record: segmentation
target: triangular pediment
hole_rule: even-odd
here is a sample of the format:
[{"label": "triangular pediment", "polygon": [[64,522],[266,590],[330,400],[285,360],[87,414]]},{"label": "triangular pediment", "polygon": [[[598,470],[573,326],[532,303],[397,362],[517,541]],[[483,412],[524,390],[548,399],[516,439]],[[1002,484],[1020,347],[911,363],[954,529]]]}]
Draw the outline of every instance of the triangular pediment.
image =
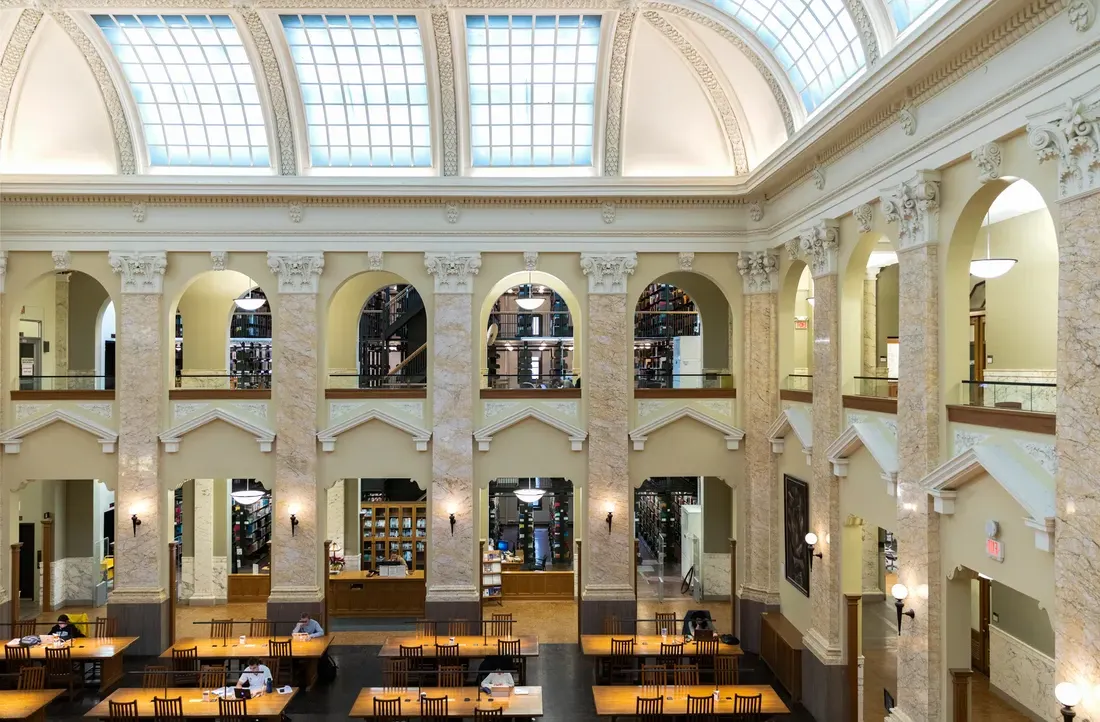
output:
[{"label": "triangular pediment", "polygon": [[718,431],[724,435],[728,450],[737,450],[745,435],[744,431],[724,423],[692,407],[680,407],[628,433],[635,451],[642,451],[649,434],[682,419],[689,418]]},{"label": "triangular pediment", "polygon": [[494,435],[527,419],[535,419],[564,433],[570,438],[572,451],[582,451],[583,443],[587,436],[587,431],[581,428],[554,417],[542,410],[532,406],[528,406],[494,423],[474,432],[474,437],[480,451],[488,451]]},{"label": "triangular pediment", "polygon": [[848,462],[849,457],[861,448],[867,449],[882,471],[882,477],[887,483],[887,492],[892,496],[896,494],[896,485],[898,470],[897,438],[887,426],[876,421],[852,423],[826,450],[827,457],[832,464],[834,476],[843,478],[847,476]]},{"label": "triangular pediment", "polygon": [[427,445],[431,437],[431,431],[415,425],[377,409],[371,409],[365,412],[324,430],[317,434],[318,441],[322,443],[322,450],[326,452],[334,452],[337,438],[342,434],[369,422],[378,421],[405,432],[411,436],[418,451],[427,451]]},{"label": "triangular pediment", "polygon": [[221,421],[240,429],[254,436],[259,444],[262,452],[271,452],[276,433],[270,429],[253,423],[231,412],[221,408],[214,408],[191,418],[161,433],[159,438],[164,445],[166,453],[177,453],[182,437],[195,430],[215,421]]},{"label": "triangular pediment", "polygon": [[114,430],[63,409],[56,409],[9,430],[0,438],[5,453],[12,454],[19,453],[22,441],[26,436],[56,422],[62,422],[95,436],[100,444],[104,453],[114,453],[117,443],[118,435]]},{"label": "triangular pediment", "polygon": [[799,407],[792,407],[783,410],[769,428],[767,434],[772,446],[773,453],[784,453],[786,437],[793,431],[809,461],[813,445],[813,435],[812,418],[807,410]]}]

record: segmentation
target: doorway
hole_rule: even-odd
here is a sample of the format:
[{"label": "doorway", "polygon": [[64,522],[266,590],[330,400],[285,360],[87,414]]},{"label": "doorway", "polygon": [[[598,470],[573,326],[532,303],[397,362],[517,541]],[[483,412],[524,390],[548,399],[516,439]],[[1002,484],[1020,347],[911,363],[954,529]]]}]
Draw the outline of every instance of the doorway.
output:
[{"label": "doorway", "polygon": [[977,579],[971,580],[972,590],[972,604],[971,647],[971,667],[988,677],[990,673],[990,633],[991,609],[991,580],[980,575]]},{"label": "doorway", "polygon": [[635,492],[634,502],[636,590],[636,598],[654,598],[661,602],[668,598],[693,598],[695,590],[696,570],[702,567],[699,541],[702,536],[702,513],[698,505],[700,477],[656,477],[647,479]]},{"label": "doorway", "polygon": [[36,552],[36,525],[33,523],[19,522],[19,541],[22,545],[20,552],[19,585],[19,599],[35,600],[36,584],[36,569],[37,565]]}]

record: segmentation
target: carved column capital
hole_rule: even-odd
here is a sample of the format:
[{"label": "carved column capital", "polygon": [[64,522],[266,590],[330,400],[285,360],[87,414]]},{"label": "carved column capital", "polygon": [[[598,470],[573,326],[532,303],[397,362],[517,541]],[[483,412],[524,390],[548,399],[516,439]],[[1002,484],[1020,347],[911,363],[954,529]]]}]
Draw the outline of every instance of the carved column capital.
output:
[{"label": "carved column capital", "polygon": [[1090,97],[1071,98],[1061,110],[1028,117],[1028,143],[1037,154],[1041,163],[1052,159],[1058,161],[1059,197],[1064,198],[1100,189],[1100,92],[1094,90]]},{"label": "carved column capital", "polygon": [[898,223],[898,243],[901,250],[937,244],[939,240],[940,176],[939,171],[925,171],[921,170],[911,179],[892,188],[884,189],[880,198],[885,219],[889,223]]},{"label": "carved column capital", "polygon": [[800,235],[799,244],[801,252],[806,258],[810,266],[812,277],[818,277],[837,273],[837,260],[839,245],[839,222],[834,219],[824,219],[809,228],[803,230]]},{"label": "carved column capital", "polygon": [[738,262],[738,269],[743,279],[743,294],[774,293],[778,291],[778,281],[779,261],[777,249],[768,249],[760,251],[748,251],[739,253]]},{"label": "carved column capital", "polygon": [[324,252],[290,252],[286,253],[276,252],[268,252],[268,266],[278,280],[278,293],[283,294],[316,294],[318,290],[319,279],[324,267]]},{"label": "carved column capital", "polygon": [[162,250],[153,252],[110,252],[108,258],[111,268],[122,277],[122,294],[160,294],[163,290],[163,279],[167,265],[166,253]]},{"label": "carved column capital", "polygon": [[580,262],[583,273],[588,277],[590,294],[613,294],[626,293],[627,276],[633,274],[637,264],[637,258],[636,253],[617,254],[604,254],[582,253]]},{"label": "carved column capital", "polygon": [[435,278],[435,293],[466,294],[472,293],[473,276],[477,275],[481,266],[481,258],[480,253],[465,254],[455,253],[425,253],[424,260],[427,272]]}]

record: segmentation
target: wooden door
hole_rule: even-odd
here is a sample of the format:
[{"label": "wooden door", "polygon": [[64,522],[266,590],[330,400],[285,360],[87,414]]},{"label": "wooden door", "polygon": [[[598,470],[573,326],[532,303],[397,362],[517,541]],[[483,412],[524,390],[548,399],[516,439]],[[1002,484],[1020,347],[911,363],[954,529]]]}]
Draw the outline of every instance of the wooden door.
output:
[{"label": "wooden door", "polygon": [[36,527],[35,523],[20,522],[18,528],[19,542],[23,544],[20,557],[19,578],[19,598],[32,600],[37,598],[36,592],[38,587],[36,549]]},{"label": "wooden door", "polygon": [[989,579],[979,577],[978,581],[979,587],[979,607],[978,630],[972,630],[972,667],[976,670],[987,676],[989,675],[989,652],[990,636],[989,629],[991,613],[990,609],[991,603],[991,584]]},{"label": "wooden door", "polygon": [[[980,382],[984,380],[984,372],[986,364],[985,321],[985,315],[977,315],[970,318],[971,327],[970,332],[971,337],[970,350],[971,354],[970,373],[970,380]],[[970,393],[971,397],[970,401],[971,405],[983,405],[982,390],[977,384],[971,384]]]}]

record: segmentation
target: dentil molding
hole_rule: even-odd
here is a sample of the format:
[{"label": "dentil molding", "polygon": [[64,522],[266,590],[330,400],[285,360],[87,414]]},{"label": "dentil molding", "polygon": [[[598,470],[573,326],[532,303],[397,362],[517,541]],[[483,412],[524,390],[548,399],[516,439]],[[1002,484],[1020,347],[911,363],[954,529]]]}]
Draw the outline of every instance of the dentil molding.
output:
[{"label": "dentil molding", "polygon": [[115,272],[122,276],[122,293],[141,294],[161,294],[163,289],[163,278],[168,264],[165,251],[153,252],[117,252],[113,251],[108,254],[109,264]]},{"label": "dentil molding", "polygon": [[839,222],[834,219],[823,219],[813,226],[802,231],[799,238],[800,249],[809,263],[813,278],[836,273],[839,244]]},{"label": "dentil molding", "polygon": [[751,251],[739,253],[737,267],[743,279],[743,294],[773,293],[778,291],[779,256],[776,249],[768,249],[761,251]]},{"label": "dentil molding", "polygon": [[1041,162],[1055,159],[1058,163],[1059,197],[1066,198],[1082,193],[1094,191],[1100,188],[1100,87],[1084,96],[1070,99],[1061,110],[1028,116],[1028,144],[1037,154]]},{"label": "dentil molding", "polygon": [[324,267],[324,252],[286,253],[268,252],[268,266],[278,280],[278,293],[283,294],[314,294],[318,292],[319,279]]},{"label": "dentil molding", "polygon": [[615,254],[604,254],[582,253],[580,260],[582,271],[588,278],[589,284],[589,294],[611,294],[626,293],[626,279],[628,275],[632,275],[637,265],[637,253]]},{"label": "dentil molding", "polygon": [[904,182],[895,187],[883,190],[880,198],[885,219],[889,223],[897,223],[899,249],[904,250],[937,243],[939,234],[940,189],[940,172],[921,170],[911,180]]},{"label": "dentil molding", "polygon": [[477,275],[481,266],[481,253],[425,253],[424,260],[427,271],[434,279],[436,293],[466,294],[472,293],[473,276]]}]

